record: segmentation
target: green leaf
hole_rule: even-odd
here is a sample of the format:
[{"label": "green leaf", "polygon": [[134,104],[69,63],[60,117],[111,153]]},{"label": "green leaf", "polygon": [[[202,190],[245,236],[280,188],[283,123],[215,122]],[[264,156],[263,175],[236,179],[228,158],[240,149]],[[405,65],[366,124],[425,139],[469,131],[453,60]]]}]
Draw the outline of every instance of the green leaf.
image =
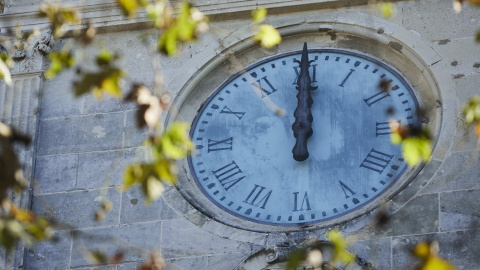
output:
[{"label": "green leaf", "polygon": [[279,44],[281,41],[281,37],[279,33],[273,26],[265,24],[261,25],[260,25],[258,30],[256,34],[255,34],[253,38],[255,42],[260,44],[260,46],[267,49]]},{"label": "green leaf", "polygon": [[140,1],[136,0],[116,0],[122,9],[122,10],[126,16],[130,17],[136,14],[141,4]]},{"label": "green leaf", "polygon": [[288,270],[293,270],[298,268],[304,260],[305,260],[307,251],[303,248],[300,248],[295,250],[287,257],[286,268]]},{"label": "green leaf", "polygon": [[125,78],[125,73],[121,70],[117,68],[113,67],[108,67],[108,68],[97,73],[84,73],[81,79],[74,83],[74,90],[75,96],[80,96],[90,92],[91,90],[96,98],[102,98],[102,93],[104,92],[114,97],[119,98],[122,96],[122,93],[120,85],[120,79]]},{"label": "green leaf", "polygon": [[426,161],[430,160],[431,152],[430,140],[422,135],[417,137],[409,137],[404,139],[402,143],[402,154],[405,160],[409,166],[414,166],[421,162],[422,160]]},{"label": "green leaf", "polygon": [[71,67],[75,65],[75,58],[72,51],[70,50],[62,50],[58,52],[53,52],[49,53],[49,58],[51,62],[50,65],[49,69],[45,72],[45,76],[49,79],[53,78],[65,69],[71,68]]},{"label": "green leaf", "polygon": [[477,41],[475,42],[480,42],[480,30],[478,31],[477,31],[475,40]]},{"label": "green leaf", "polygon": [[107,49],[102,49],[98,55],[97,56],[96,61],[98,66],[106,65],[110,64],[116,58],[114,54],[113,54]]},{"label": "green leaf", "polygon": [[65,35],[69,29],[69,25],[80,24],[80,18],[76,9],[64,7],[60,5],[51,3],[42,3],[40,10],[41,10],[40,16],[48,18],[53,35],[55,39],[59,39]]},{"label": "green leaf", "polygon": [[267,14],[267,9],[265,8],[258,8],[260,9],[253,10],[252,13],[252,19],[254,23],[261,23],[265,18]]},{"label": "green leaf", "polygon": [[480,96],[474,96],[468,100],[465,104],[463,108],[462,113],[465,118],[467,124],[471,124],[475,123],[480,122]]},{"label": "green leaf", "polygon": [[326,237],[328,241],[332,242],[334,246],[334,252],[332,260],[333,262],[338,261],[348,264],[354,261],[355,257],[352,253],[349,252],[345,249],[348,247],[348,243],[346,238],[342,236],[341,232],[337,230],[332,230],[327,233]]},{"label": "green leaf", "polygon": [[161,181],[166,182],[170,184],[176,184],[177,178],[177,169],[174,161],[165,159],[159,159],[155,164],[155,169],[156,173],[161,180]]}]

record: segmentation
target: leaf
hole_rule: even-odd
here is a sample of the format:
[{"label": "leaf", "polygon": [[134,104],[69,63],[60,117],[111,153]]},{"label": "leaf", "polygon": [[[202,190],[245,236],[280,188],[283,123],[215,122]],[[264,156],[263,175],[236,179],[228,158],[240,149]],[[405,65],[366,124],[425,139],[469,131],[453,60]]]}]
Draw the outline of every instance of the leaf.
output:
[{"label": "leaf", "polygon": [[346,238],[342,236],[341,232],[337,230],[332,230],[327,233],[326,237],[328,241],[332,242],[334,246],[334,252],[333,256],[332,261],[339,261],[347,264],[352,262],[355,260],[355,256],[351,253],[346,250],[348,246],[347,240]]},{"label": "leaf", "polygon": [[152,21],[155,27],[161,29],[165,27],[166,27],[172,23],[173,15],[173,9],[168,5],[167,1],[162,0],[164,1],[156,1],[155,4],[149,4],[146,8],[147,17]]},{"label": "leaf", "polygon": [[126,16],[131,17],[136,14],[140,6],[144,6],[146,5],[146,1],[136,0],[116,0],[122,9],[122,10]]},{"label": "leaf", "polygon": [[3,59],[0,59],[0,78],[4,79],[5,83],[9,86],[12,86],[13,83],[9,68],[8,67],[6,63],[5,63]]},{"label": "leaf", "polygon": [[177,169],[175,163],[169,160],[165,159],[159,159],[155,164],[155,169],[156,173],[160,179],[164,182],[170,183],[171,184],[175,184],[177,181]]},{"label": "leaf", "polygon": [[305,260],[307,251],[303,248],[300,248],[295,250],[289,255],[288,256],[286,264],[286,269],[289,270],[293,270],[298,268],[304,260]]},{"label": "leaf", "polygon": [[67,32],[69,28],[69,25],[76,24],[80,24],[80,18],[76,9],[63,7],[57,4],[49,3],[42,3],[40,10],[41,12],[39,16],[48,18],[53,35],[56,40],[64,36]]},{"label": "leaf", "polygon": [[377,9],[382,17],[387,18],[389,18],[393,16],[395,12],[395,6],[390,2],[379,2],[381,3],[377,3]]},{"label": "leaf", "polygon": [[96,58],[97,65],[101,66],[110,64],[110,63],[116,59],[116,56],[113,54],[107,49],[102,49]]},{"label": "leaf", "polygon": [[53,52],[49,53],[49,58],[51,62],[50,65],[49,69],[45,72],[45,76],[49,79],[53,78],[65,69],[70,68],[75,65],[75,58],[72,51],[70,50],[62,50],[58,52]]},{"label": "leaf", "polygon": [[422,262],[418,269],[423,270],[458,270],[458,268],[449,262],[439,257],[437,253],[439,248],[438,243],[435,241],[431,243],[423,242],[419,243],[414,249],[413,254],[418,258],[422,260]]},{"label": "leaf", "polygon": [[160,180],[153,176],[149,176],[143,184],[142,186],[144,193],[146,196],[146,203],[148,204],[158,199],[162,194],[164,190],[164,187]]},{"label": "leaf", "polygon": [[467,124],[470,124],[475,123],[480,121],[480,96],[474,96],[468,100],[465,104],[463,108],[462,113],[465,118]]},{"label": "leaf", "polygon": [[280,43],[281,41],[281,37],[279,33],[273,26],[265,24],[259,26],[257,33],[255,34],[253,38],[255,42],[260,44],[260,46],[267,49],[272,47]]},{"label": "leaf", "polygon": [[480,42],[480,30],[478,31],[477,31],[475,39],[476,42]]},{"label": "leaf", "polygon": [[253,10],[252,13],[252,19],[254,23],[261,23],[265,18],[267,14],[267,9],[265,8],[258,8],[260,9]]},{"label": "leaf", "polygon": [[84,73],[82,77],[79,81],[74,82],[74,92],[76,97],[86,94],[91,91],[92,91],[96,98],[102,98],[102,93],[104,92],[114,97],[119,98],[121,97],[122,93],[120,86],[120,79],[125,78],[125,73],[121,70],[115,67],[109,67],[97,73]]}]

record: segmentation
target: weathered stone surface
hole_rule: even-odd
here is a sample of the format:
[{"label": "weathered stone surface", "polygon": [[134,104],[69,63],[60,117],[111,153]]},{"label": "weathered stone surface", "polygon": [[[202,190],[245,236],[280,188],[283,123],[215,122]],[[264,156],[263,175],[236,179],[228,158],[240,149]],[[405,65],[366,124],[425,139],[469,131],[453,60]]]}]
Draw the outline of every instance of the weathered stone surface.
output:
[{"label": "weathered stone surface", "polygon": [[430,160],[424,167],[418,175],[410,182],[408,186],[403,189],[400,193],[395,196],[392,200],[396,207],[402,206],[404,204],[414,197],[418,192],[424,188],[431,179],[441,165],[441,162],[436,160]]},{"label": "weathered stone surface", "polygon": [[423,241],[438,241],[440,249],[439,255],[443,258],[450,261],[460,269],[477,269],[480,264],[480,257],[477,255],[480,254],[480,235],[474,231],[458,231],[456,232],[431,234],[411,236],[394,237],[392,243],[392,255],[393,260],[392,269],[413,270],[419,261],[414,258],[411,254],[412,249],[419,243]]},{"label": "weathered stone surface", "polygon": [[[475,87],[471,87],[480,81],[480,75],[478,72],[480,72],[479,68],[475,68],[471,67],[472,70],[470,74],[466,73],[459,74],[464,76],[457,78],[459,79],[454,79],[455,86],[457,91],[458,99],[458,103],[461,110],[467,101],[467,100],[476,95],[478,96],[480,91]],[[471,74],[473,72],[477,72],[476,74]],[[480,61],[480,60],[476,59],[476,60]]]},{"label": "weathered stone surface", "polygon": [[126,114],[125,130],[124,139],[124,147],[138,147],[142,145],[143,143],[147,138],[147,128],[138,129],[136,119],[136,112],[138,111],[133,110],[135,111],[128,111]]},{"label": "weathered stone surface", "polygon": [[[439,220],[438,213],[439,206],[437,194],[430,194],[416,197],[410,201],[403,207],[388,216],[388,221],[381,225],[374,225],[368,226],[355,234],[361,239],[370,239],[389,236],[404,235],[412,234],[437,232]],[[372,220],[373,225],[375,220]]]},{"label": "weathered stone surface", "polygon": [[[98,250],[104,252],[109,256],[112,256],[118,252],[124,251],[124,262],[133,262],[145,260],[146,254],[138,250],[160,250],[160,241],[161,222],[148,222],[122,226],[118,227],[110,227],[95,229],[88,229],[80,231],[73,239],[73,247],[87,247],[91,250]],[[80,253],[79,250],[74,248],[72,252],[71,267],[88,266],[90,263],[86,261]],[[121,240],[120,242],[114,239]]]},{"label": "weathered stone surface", "polygon": [[40,121],[40,129],[38,143],[38,153],[40,156],[45,155],[79,152],[106,150],[121,148],[123,136],[122,132],[125,114],[123,113],[112,113],[110,114],[102,114],[74,117],[67,117]]},{"label": "weathered stone surface", "polygon": [[62,155],[60,156],[46,156],[37,158],[35,168],[35,183],[33,186],[35,195],[41,194],[67,191],[75,189],[77,175],[78,155]]},{"label": "weathered stone surface", "polygon": [[[120,205],[120,195],[114,187],[109,189],[85,191],[77,191],[62,193],[34,196],[33,201],[32,210],[41,215],[54,218],[59,222],[78,228],[94,227],[99,226],[114,225],[118,224]],[[102,200],[108,200],[112,202],[112,210],[105,213],[105,219],[100,222],[94,221],[95,212],[101,209]]]},{"label": "weathered stone surface", "polygon": [[354,244],[347,249],[352,252],[369,263],[370,263],[377,269],[390,269],[391,263],[391,238],[379,238],[381,239],[359,241]]},{"label": "weathered stone surface", "polygon": [[422,193],[432,193],[457,190],[480,188],[480,174],[479,157],[480,151],[466,151],[464,152],[459,152],[453,153],[449,156],[446,159],[433,179],[422,191]]},{"label": "weathered stone surface", "polygon": [[135,107],[134,103],[130,102],[125,102],[121,99],[112,97],[106,94],[102,100],[97,99],[91,94],[86,94],[84,100],[84,108],[83,110],[84,114],[89,114],[104,113],[122,111],[130,109],[134,109]]},{"label": "weathered stone surface", "polygon": [[162,253],[166,259],[194,256],[206,256],[216,254],[222,254],[240,252],[249,252],[251,249],[249,244],[239,242],[222,238],[204,231],[194,225],[185,219],[176,219],[172,220],[162,221],[162,232],[161,239]]},{"label": "weathered stone surface", "polygon": [[241,253],[229,253],[231,254],[217,255],[208,256],[200,257],[188,257],[168,260],[166,270],[184,270],[199,269],[222,270],[228,270],[233,269],[243,261],[248,255]]},{"label": "weathered stone surface", "polygon": [[[117,270],[116,266],[114,265],[107,265],[103,266],[94,267],[78,268],[71,268],[71,270]],[[133,269],[135,268],[130,268]]]},{"label": "weathered stone surface", "polygon": [[148,205],[145,204],[145,197],[142,192],[140,188],[136,187],[127,191],[122,194],[122,203],[120,217],[120,224],[129,224],[133,223],[157,220],[162,220],[175,219],[180,217],[177,213],[166,204],[162,197],[152,203]]},{"label": "weathered stone surface", "polygon": [[121,184],[123,180],[123,175],[127,165],[134,162],[143,152],[141,149],[129,149],[125,150],[86,153],[79,154],[78,176],[77,183],[77,189],[87,189],[98,188],[106,186],[117,186]]},{"label": "weathered stone surface", "polygon": [[464,150],[480,150],[480,141],[479,137],[474,133],[475,125],[471,124],[469,125],[465,123],[465,119],[462,117],[458,117],[456,125],[457,132],[454,138],[453,147],[452,145],[453,150],[463,151]]},{"label": "weathered stone surface", "polygon": [[[452,4],[448,1],[436,1],[433,5],[429,2],[403,2],[398,6],[402,10],[401,15],[403,19],[402,23],[405,28],[414,30],[421,34],[422,38],[431,41],[439,41],[448,39],[452,39],[464,37],[474,37],[479,24],[472,23],[477,20],[477,12],[474,6],[464,5],[461,14],[455,14],[452,9]],[[433,26],[438,26],[442,24],[442,27],[430,27]],[[442,17],[438,15],[442,13]]]},{"label": "weathered stone surface", "polygon": [[440,227],[441,231],[449,231],[478,228],[480,223],[480,209],[477,207],[472,207],[472,205],[480,205],[480,190],[469,190],[467,191],[461,191],[449,192],[440,194]]},{"label": "weathered stone surface", "polygon": [[72,246],[72,238],[69,232],[56,232],[53,240],[49,241],[42,242],[38,244],[32,249],[27,251],[25,259],[25,265],[24,269],[35,270],[43,270],[47,269],[52,270],[62,270],[70,268],[70,254]]},{"label": "weathered stone surface", "polygon": [[44,88],[42,93],[42,97],[40,115],[40,119],[47,119],[55,117],[61,117],[73,115],[78,115],[83,113],[84,97],[75,98],[71,89],[72,87],[72,82],[63,80],[51,80],[53,81],[48,81],[44,84]]},{"label": "weathered stone surface", "polygon": [[[471,56],[480,54],[480,48],[473,38],[468,38],[452,39],[448,38],[446,39],[432,42],[434,47],[438,52],[442,54],[443,60],[447,63],[448,69],[445,70],[453,75],[458,74],[463,74],[466,76],[480,73],[480,68],[474,67],[476,63],[480,61],[480,59]],[[467,89],[456,89],[461,94],[462,90],[469,90]],[[457,83],[461,80],[455,80],[455,83]]]}]

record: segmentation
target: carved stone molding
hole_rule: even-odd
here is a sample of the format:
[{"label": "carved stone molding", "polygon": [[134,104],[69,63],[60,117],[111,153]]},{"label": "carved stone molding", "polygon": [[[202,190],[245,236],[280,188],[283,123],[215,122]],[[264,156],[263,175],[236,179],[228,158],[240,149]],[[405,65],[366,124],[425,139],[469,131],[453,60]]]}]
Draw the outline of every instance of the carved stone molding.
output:
[{"label": "carved stone molding", "polygon": [[53,42],[52,36],[49,31],[42,34],[34,38],[33,42],[30,44],[23,44],[22,48],[16,50],[12,57],[15,61],[15,64],[11,70],[13,75],[36,72],[41,72],[44,70],[46,63],[45,58],[46,54],[52,50]]}]

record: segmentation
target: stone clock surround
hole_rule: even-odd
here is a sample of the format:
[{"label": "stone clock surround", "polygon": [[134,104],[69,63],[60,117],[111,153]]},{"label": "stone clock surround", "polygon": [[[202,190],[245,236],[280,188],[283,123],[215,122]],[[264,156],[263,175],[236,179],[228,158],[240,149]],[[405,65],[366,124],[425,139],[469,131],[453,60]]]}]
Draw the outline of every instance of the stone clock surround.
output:
[{"label": "stone clock surround", "polygon": [[[452,89],[451,80],[447,79],[442,68],[434,68],[441,58],[429,45],[424,43],[414,34],[398,26],[376,17],[366,15],[361,19],[356,18],[355,23],[348,19],[354,17],[352,12],[325,12],[322,17],[301,18],[297,21],[290,19],[287,25],[277,26],[284,38],[278,48],[268,51],[256,49],[250,50],[249,31],[242,29],[230,34],[236,38],[225,37],[232,42],[224,45],[225,49],[206,63],[191,78],[178,94],[173,104],[173,113],[167,117],[167,124],[174,119],[183,121],[192,122],[201,104],[213,91],[212,85],[219,85],[239,69],[233,64],[229,64],[229,54],[238,54],[237,61],[243,66],[247,66],[265,57],[290,51],[297,50],[300,43],[307,41],[310,48],[326,48],[349,49],[372,55],[395,67],[411,84],[420,100],[420,106],[425,107],[426,113],[424,121],[435,134],[433,159],[443,160],[446,150],[450,147],[456,109],[453,99],[449,97],[452,93],[444,89]],[[341,218],[314,225],[295,228],[280,227],[252,224],[224,213],[202,196],[202,192],[197,188],[190,173],[181,175],[178,190],[170,189],[165,195],[165,199],[171,206],[184,213],[184,216],[195,224],[210,232],[230,239],[260,244],[275,235],[290,231],[301,231],[312,230],[314,234],[322,235],[334,225],[339,225],[346,230],[354,228],[350,233],[361,233],[378,211],[377,206],[392,199],[389,211],[397,212],[421,189],[414,184],[419,181],[414,178],[421,170],[429,171],[432,163],[427,163],[424,168],[419,166],[408,172],[405,178],[389,189],[395,193],[384,194],[373,203],[358,211],[367,215],[356,218],[359,214],[354,212]],[[182,162],[182,172],[188,172],[188,163]],[[399,197],[391,197],[400,191]],[[437,107],[438,103],[442,104],[442,108]],[[431,180],[422,178],[422,182]]]},{"label": "stone clock surround", "polygon": [[[172,186],[162,199],[149,208],[143,208],[140,193],[133,191],[118,195],[114,187],[121,181],[122,165],[133,161],[143,136],[134,136],[132,108],[108,99],[100,106],[91,98],[73,99],[67,90],[73,77],[71,73],[63,74],[56,80],[43,82],[40,71],[34,91],[42,92],[40,117],[30,127],[37,131],[38,143],[31,154],[36,162],[35,177],[41,189],[33,191],[33,206],[36,211],[52,210],[59,218],[78,221],[76,226],[82,231],[120,236],[133,245],[149,247],[162,251],[169,264],[169,269],[230,269],[260,249],[274,246],[285,241],[299,242],[305,238],[324,239],[323,229],[286,233],[264,233],[236,230],[208,218],[190,205]],[[404,190],[389,203],[390,211],[395,212],[392,223],[384,228],[374,228],[370,226],[374,213],[340,225],[344,233],[357,236],[358,241],[351,250],[379,266],[387,265],[393,269],[406,269],[413,261],[405,251],[419,240],[439,239],[442,255],[456,263],[462,269],[476,269],[479,237],[471,232],[470,221],[475,221],[475,210],[471,206],[478,204],[478,185],[474,180],[480,176],[472,160],[478,150],[470,128],[462,124],[458,109],[466,98],[478,92],[474,90],[479,77],[472,55],[479,55],[478,45],[473,45],[474,13],[467,8],[458,17],[451,16],[451,3],[447,1],[434,6],[427,2],[407,2],[398,4],[400,16],[388,21],[369,15],[373,11],[362,7],[334,10],[310,11],[304,8],[290,15],[291,7],[273,9],[268,21],[285,33],[293,29],[309,32],[348,25],[379,39],[386,37],[382,43],[398,50],[419,62],[424,74],[433,74],[430,84],[438,87],[436,110],[442,111],[436,130],[441,134],[437,141],[433,159]],[[220,37],[208,35],[175,59],[164,59],[167,87],[177,95],[176,105],[181,104],[190,80],[196,80],[200,69],[215,66],[206,64],[224,62],[230,47],[244,49],[250,46],[247,38],[251,35],[246,12],[235,21],[222,21],[214,23],[234,32],[221,32]],[[26,269],[92,269],[79,256],[73,247],[84,242],[61,231],[58,243],[43,243],[30,251],[19,250],[15,264]],[[108,34],[100,35],[116,41],[114,48],[124,53],[131,75],[140,81],[149,84],[152,74],[147,66],[141,66],[142,48],[133,46],[131,36],[141,23],[133,22],[115,22],[114,9],[97,12],[98,25]],[[114,203],[114,208],[104,223],[92,223],[90,215],[97,207],[95,200],[105,178],[116,179],[108,188],[108,196]],[[85,134],[99,125],[105,128],[106,136],[84,140],[78,137],[65,140],[52,141],[44,131],[66,125],[75,133]],[[122,265],[101,267],[102,270],[119,270],[132,269],[143,257],[130,255]],[[0,25],[13,22],[14,16],[0,15]],[[35,0],[11,0],[36,9],[27,2],[40,3]],[[104,140],[117,141],[123,132],[124,144],[114,145]],[[100,167],[90,172],[84,169],[91,163]],[[25,6],[16,9],[8,6],[6,12],[24,10]],[[49,209],[43,209],[40,201],[49,203]],[[60,181],[52,176],[49,171],[62,177]],[[36,17],[30,25],[38,25]],[[268,1],[273,5],[282,6],[274,1]],[[17,74],[14,79],[21,79],[23,75]],[[362,1],[349,1],[360,5]],[[456,46],[466,49],[459,52]],[[103,141],[105,148],[98,148]],[[60,143],[63,149],[55,148]],[[66,198],[62,205],[57,203]],[[181,95],[176,92],[183,88]]]}]

